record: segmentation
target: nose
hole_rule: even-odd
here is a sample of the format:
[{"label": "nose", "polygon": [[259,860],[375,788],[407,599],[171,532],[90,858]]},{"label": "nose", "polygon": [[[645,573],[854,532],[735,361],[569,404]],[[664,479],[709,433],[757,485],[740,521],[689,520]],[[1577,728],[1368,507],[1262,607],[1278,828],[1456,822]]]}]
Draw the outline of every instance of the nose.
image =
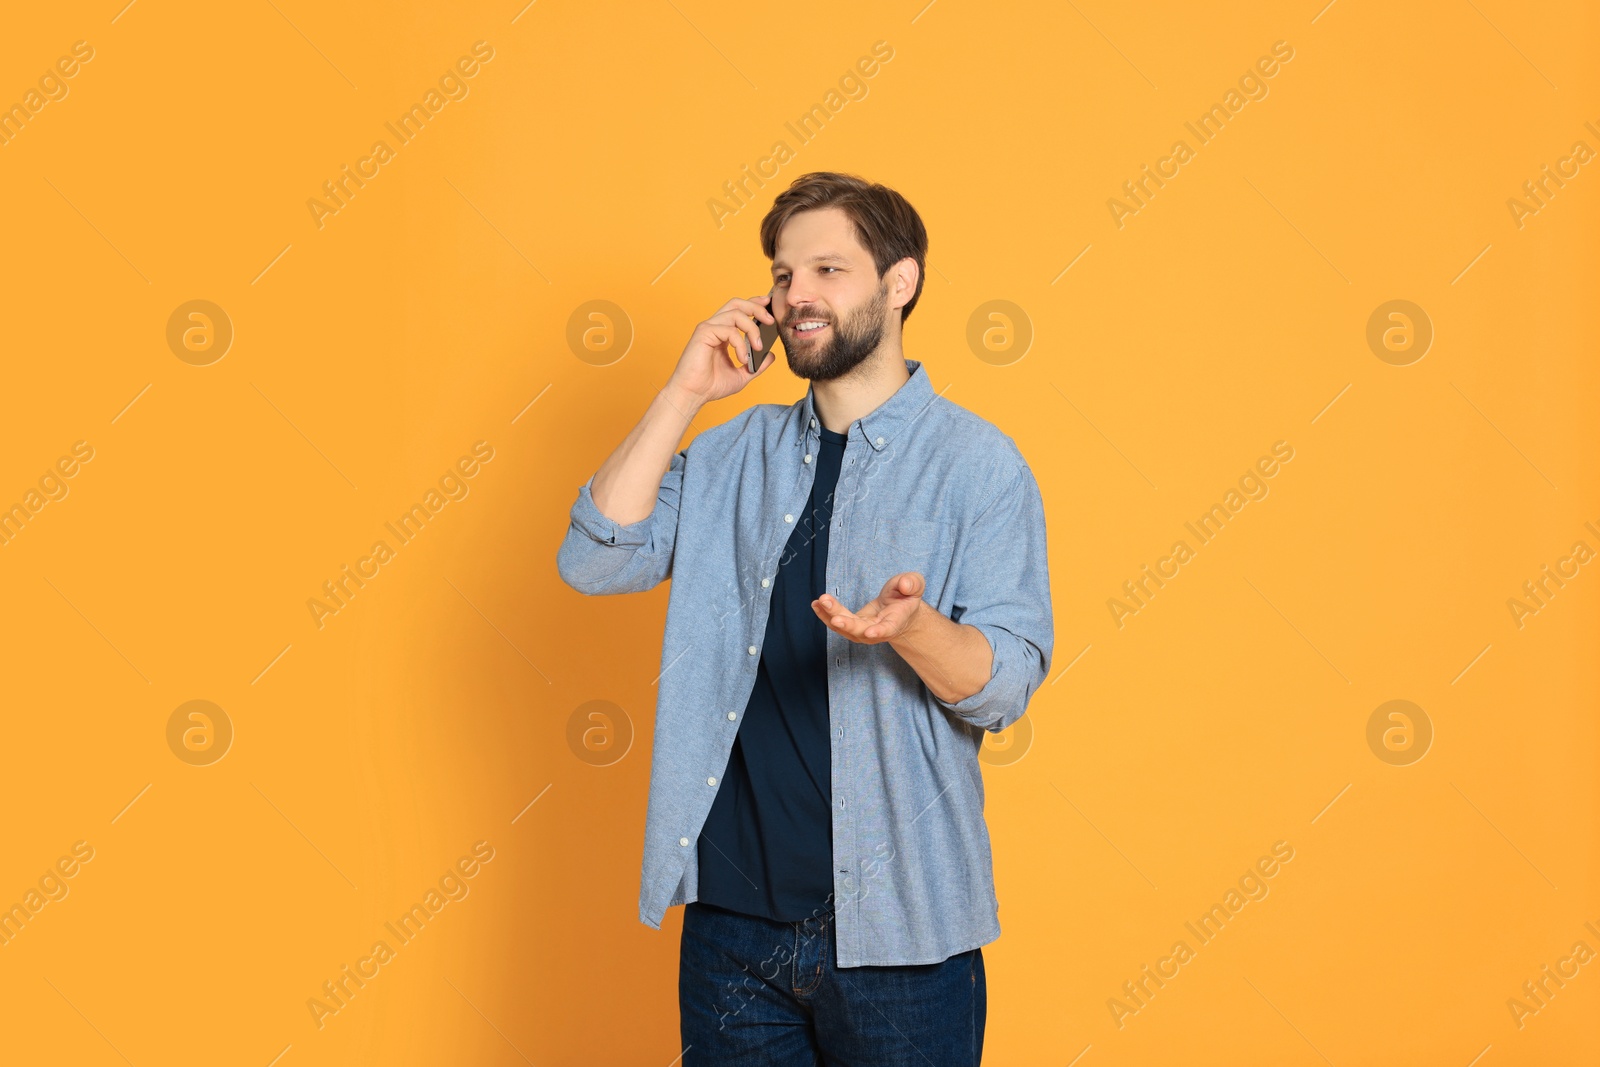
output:
[{"label": "nose", "polygon": [[[810,291],[808,283],[792,278],[780,297],[789,313],[779,321],[797,321],[806,316],[812,309],[815,297]],[[775,292],[775,300],[779,298]]]}]

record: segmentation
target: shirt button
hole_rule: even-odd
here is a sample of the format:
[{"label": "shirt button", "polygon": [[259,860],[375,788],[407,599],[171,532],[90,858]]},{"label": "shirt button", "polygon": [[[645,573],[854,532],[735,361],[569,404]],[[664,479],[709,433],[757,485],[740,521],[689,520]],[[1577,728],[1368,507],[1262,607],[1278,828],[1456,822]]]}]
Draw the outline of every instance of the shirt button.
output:
[{"label": "shirt button", "polygon": [[769,579],[763,578],[761,581],[761,586],[764,588],[769,587],[770,583]]},{"label": "shirt button", "polygon": [[716,783],[716,777],[707,777],[707,785],[714,786]]},{"label": "shirt button", "polygon": [[727,713],[727,718],[730,720],[736,720],[736,713],[731,711]]},{"label": "shirt button", "polygon": [[784,519],[785,523],[793,523],[793,518],[792,514],[785,514]]},{"label": "shirt button", "polygon": [[681,846],[687,846],[689,843],[689,839],[686,837],[680,837],[679,842]]},{"label": "shirt button", "polygon": [[881,436],[876,438],[876,444],[880,445],[880,446],[884,444],[885,439]]},{"label": "shirt button", "polygon": [[810,418],[810,425],[814,428],[817,424],[815,418]]},{"label": "shirt button", "polygon": [[758,651],[757,646],[750,645],[747,650],[749,655],[755,656]]},{"label": "shirt button", "polygon": [[804,456],[803,463],[809,464],[812,458],[810,454]]}]

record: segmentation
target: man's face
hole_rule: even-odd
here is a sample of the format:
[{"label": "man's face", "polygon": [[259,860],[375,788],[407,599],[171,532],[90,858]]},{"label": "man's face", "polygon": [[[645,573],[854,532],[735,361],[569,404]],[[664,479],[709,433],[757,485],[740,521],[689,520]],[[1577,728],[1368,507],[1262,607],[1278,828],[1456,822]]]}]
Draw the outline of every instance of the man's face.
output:
[{"label": "man's face", "polygon": [[[773,264],[774,289],[772,309],[779,326],[790,371],[804,380],[831,380],[848,373],[877,351],[887,329],[888,301],[888,273],[880,280],[870,253],[858,243],[848,217],[838,208],[828,207],[798,213],[786,223],[778,236]],[[801,323],[821,323],[820,328],[798,329]]]}]

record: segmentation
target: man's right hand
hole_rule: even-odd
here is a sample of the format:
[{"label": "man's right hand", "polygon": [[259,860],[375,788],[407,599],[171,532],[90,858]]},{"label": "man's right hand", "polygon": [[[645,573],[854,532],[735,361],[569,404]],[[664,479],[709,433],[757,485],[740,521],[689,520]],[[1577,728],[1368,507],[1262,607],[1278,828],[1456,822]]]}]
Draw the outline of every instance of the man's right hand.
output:
[{"label": "man's right hand", "polygon": [[[770,293],[749,299],[733,298],[711,317],[697,325],[667,386],[679,390],[703,404],[732,395],[759,376],[776,358],[772,352],[760,352],[760,334],[758,322],[776,322],[768,308]],[[760,358],[756,373],[752,375],[746,368],[751,350]]]}]

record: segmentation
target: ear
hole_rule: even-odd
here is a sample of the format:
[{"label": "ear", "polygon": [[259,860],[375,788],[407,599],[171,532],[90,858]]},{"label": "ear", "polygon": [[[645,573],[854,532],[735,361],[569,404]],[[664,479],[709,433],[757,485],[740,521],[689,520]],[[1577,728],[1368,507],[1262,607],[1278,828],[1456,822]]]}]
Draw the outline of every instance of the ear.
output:
[{"label": "ear", "polygon": [[915,259],[906,257],[890,266],[887,279],[889,291],[888,302],[890,309],[901,309],[916,295],[919,273]]}]

